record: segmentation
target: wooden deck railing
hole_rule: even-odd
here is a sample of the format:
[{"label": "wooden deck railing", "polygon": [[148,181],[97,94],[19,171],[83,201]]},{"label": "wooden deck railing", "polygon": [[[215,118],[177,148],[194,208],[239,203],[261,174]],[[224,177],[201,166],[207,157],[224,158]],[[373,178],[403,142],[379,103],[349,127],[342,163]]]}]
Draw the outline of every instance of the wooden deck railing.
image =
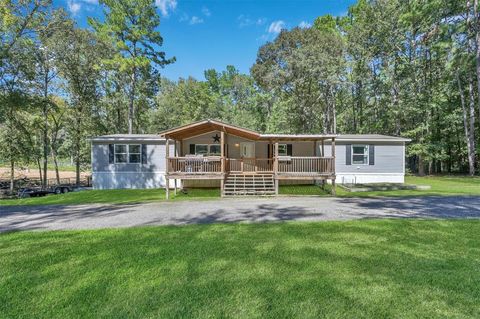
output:
[{"label": "wooden deck railing", "polygon": [[168,173],[170,174],[181,173],[190,175],[191,174],[204,174],[221,173],[221,157],[173,157],[168,159]]},{"label": "wooden deck railing", "polygon": [[244,158],[238,159],[228,158],[227,161],[226,170],[230,172],[268,172],[273,173],[273,166],[274,160],[267,158]]},{"label": "wooden deck railing", "polygon": [[[278,157],[278,163],[277,174],[282,175],[307,175],[312,174],[329,175],[334,174],[334,157]],[[222,157],[172,157],[168,159],[168,174],[194,175],[209,174],[222,174]],[[275,173],[275,159],[271,158],[243,158],[239,159],[229,158],[225,158],[225,172],[240,173]]]},{"label": "wooden deck railing", "polygon": [[334,174],[334,157],[279,157],[278,166],[278,174],[287,174],[291,175],[307,173],[324,174],[328,175],[330,174]]}]

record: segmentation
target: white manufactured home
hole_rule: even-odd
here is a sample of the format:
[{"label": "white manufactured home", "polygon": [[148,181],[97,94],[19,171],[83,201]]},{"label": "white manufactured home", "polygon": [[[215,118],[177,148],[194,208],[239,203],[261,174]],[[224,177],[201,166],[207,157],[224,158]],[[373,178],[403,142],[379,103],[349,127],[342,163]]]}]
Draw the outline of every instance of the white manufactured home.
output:
[{"label": "white manufactured home", "polygon": [[92,180],[94,189],[139,188],[165,188],[194,187],[221,187],[223,195],[254,194],[278,194],[278,185],[285,183],[316,183],[320,181],[327,181],[333,184],[338,183],[403,183],[405,172],[405,144],[410,140],[405,138],[373,134],[352,134],[340,135],[308,134],[298,135],[276,134],[264,134],[218,121],[212,120],[205,120],[165,131],[157,135],[126,134],[109,135],[92,138]]}]

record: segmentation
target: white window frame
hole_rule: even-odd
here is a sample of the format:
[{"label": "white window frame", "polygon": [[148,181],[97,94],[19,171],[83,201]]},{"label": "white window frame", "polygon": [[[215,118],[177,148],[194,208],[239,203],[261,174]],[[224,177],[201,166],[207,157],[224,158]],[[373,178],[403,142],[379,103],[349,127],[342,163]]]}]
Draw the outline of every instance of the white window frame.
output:
[{"label": "white window frame", "polygon": [[[142,145],[140,144],[114,144],[114,163],[117,164],[141,164],[142,162]],[[126,156],[126,162],[117,162],[117,154],[125,154]],[[140,160],[138,161],[140,162],[131,162],[130,159],[130,154],[135,155],[133,154],[139,155]],[[130,146],[138,146],[140,151],[139,152],[139,153],[130,153]],[[118,146],[125,146],[126,152],[127,153],[121,153],[116,151],[117,147]]]},{"label": "white window frame", "polygon": [[[352,144],[351,147],[351,164],[354,165],[369,165],[369,145],[367,144]],[[366,155],[366,159],[365,163],[354,163],[354,155],[361,155],[365,158]],[[366,153],[361,154],[359,153],[354,153],[354,148],[357,147],[363,147]]]},{"label": "white window frame", "polygon": [[[195,155],[199,155],[214,156],[220,156],[221,154],[221,145],[219,144],[195,144]],[[197,151],[197,146],[206,146],[207,148],[207,153],[205,154],[199,154]],[[218,153],[212,153],[211,148],[212,150],[212,146],[219,146],[220,148],[220,152]]]}]

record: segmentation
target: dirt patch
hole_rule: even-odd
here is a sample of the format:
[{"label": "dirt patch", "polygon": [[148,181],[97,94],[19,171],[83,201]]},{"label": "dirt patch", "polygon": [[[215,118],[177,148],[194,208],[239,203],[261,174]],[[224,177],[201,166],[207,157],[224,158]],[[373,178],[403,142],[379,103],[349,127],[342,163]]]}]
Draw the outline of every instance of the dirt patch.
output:
[{"label": "dirt patch", "polygon": [[[26,169],[15,169],[15,179],[22,179],[26,178],[31,179],[39,179],[39,174],[38,170]],[[8,181],[10,178],[10,168],[0,167],[0,181]],[[75,178],[75,171],[59,171],[60,178]],[[47,170],[47,179],[52,179],[56,178],[55,170]],[[86,172],[81,172],[81,179],[84,179],[91,174]]]}]

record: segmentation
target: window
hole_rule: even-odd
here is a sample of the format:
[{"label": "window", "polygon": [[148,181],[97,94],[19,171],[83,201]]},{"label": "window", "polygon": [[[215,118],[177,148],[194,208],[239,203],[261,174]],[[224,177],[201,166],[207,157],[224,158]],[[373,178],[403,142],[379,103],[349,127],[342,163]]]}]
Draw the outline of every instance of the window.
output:
[{"label": "window", "polygon": [[137,144],[133,145],[129,145],[129,163],[140,163],[141,161],[141,145]]},{"label": "window", "polygon": [[196,144],[195,147],[195,154],[198,155],[207,155],[208,153],[208,145],[206,144]]},{"label": "window", "polygon": [[195,154],[198,155],[220,155],[221,153],[221,149],[219,144],[195,144]]},{"label": "window", "polygon": [[141,163],[141,145],[139,144],[115,144],[114,147],[114,153],[115,163]]},{"label": "window", "polygon": [[287,144],[279,144],[278,147],[278,155],[281,156],[287,156],[288,154],[288,149]]},{"label": "window", "polygon": [[369,161],[368,160],[369,149],[368,145],[352,145],[352,164],[361,165],[368,165]]},{"label": "window", "polygon": [[219,144],[211,144],[213,145],[209,145],[209,154],[212,155],[221,155],[221,148]]}]

